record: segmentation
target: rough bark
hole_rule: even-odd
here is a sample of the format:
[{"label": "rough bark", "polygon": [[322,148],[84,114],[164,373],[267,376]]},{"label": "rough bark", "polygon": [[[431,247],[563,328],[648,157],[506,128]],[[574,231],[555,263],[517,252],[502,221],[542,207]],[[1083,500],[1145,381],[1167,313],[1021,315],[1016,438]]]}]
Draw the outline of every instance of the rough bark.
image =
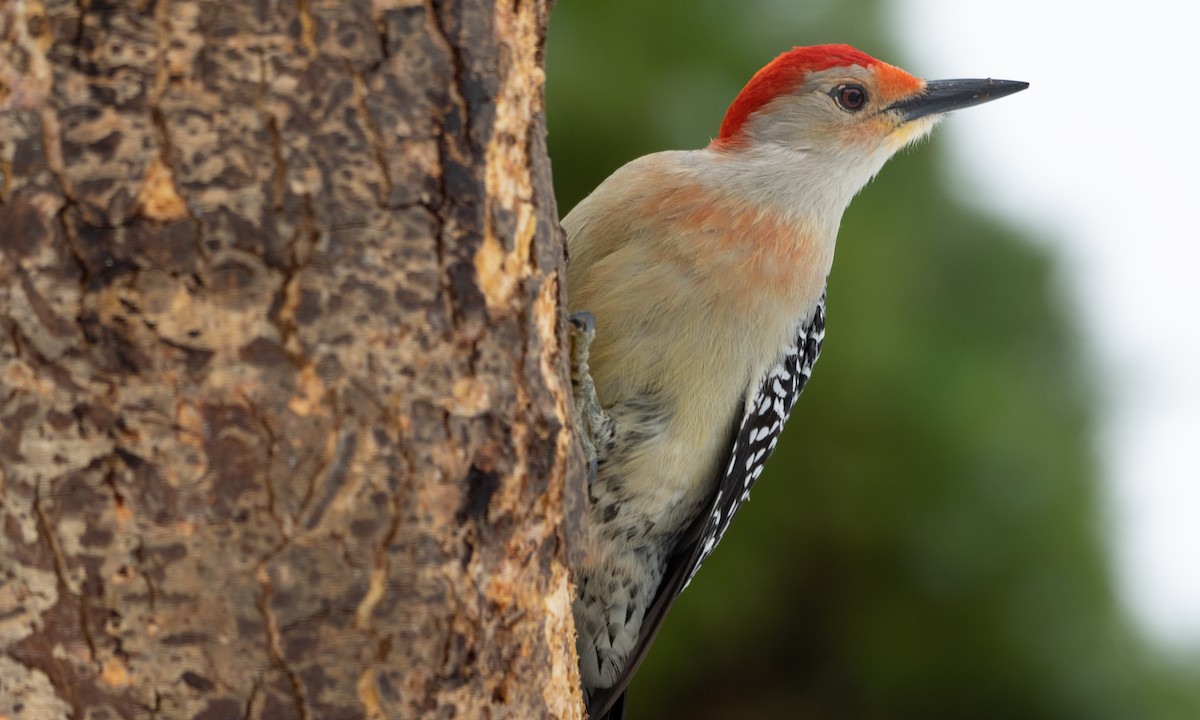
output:
[{"label": "rough bark", "polygon": [[563,258],[543,141],[541,51],[550,0],[0,1],[0,718],[253,718],[580,717],[567,567],[582,500],[577,452],[569,441],[563,338]]}]

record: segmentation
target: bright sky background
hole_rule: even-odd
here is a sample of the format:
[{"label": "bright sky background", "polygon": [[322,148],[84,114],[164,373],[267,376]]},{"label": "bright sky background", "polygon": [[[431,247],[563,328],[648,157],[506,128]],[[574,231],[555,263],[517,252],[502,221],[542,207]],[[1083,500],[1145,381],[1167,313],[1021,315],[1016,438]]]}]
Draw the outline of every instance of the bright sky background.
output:
[{"label": "bright sky background", "polygon": [[1030,81],[1031,89],[991,105],[954,114],[938,131],[960,163],[958,184],[966,200],[1023,224],[1060,258],[1067,292],[1095,360],[1103,417],[1096,445],[1107,485],[1115,564],[1128,607],[1154,637],[1180,647],[1200,647],[1200,98],[1194,78],[1200,70],[1200,1],[1147,0],[1137,3],[1108,0],[1008,0],[1002,4],[944,0],[893,0],[891,10],[911,71],[928,78],[992,77]]}]

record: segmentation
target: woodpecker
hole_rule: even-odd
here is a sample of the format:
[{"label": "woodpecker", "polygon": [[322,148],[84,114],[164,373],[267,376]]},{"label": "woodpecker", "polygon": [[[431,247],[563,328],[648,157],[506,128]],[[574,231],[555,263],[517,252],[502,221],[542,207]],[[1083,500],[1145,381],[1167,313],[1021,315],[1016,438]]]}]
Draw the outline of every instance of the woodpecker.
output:
[{"label": "woodpecker", "polygon": [[719,541],[762,470],[817,359],[824,338],[826,286],[841,216],[852,198],[899,149],[926,135],[945,113],[1021,91],[1028,83],[988,79],[925,81],[846,45],[823,45],[786,51],[756,73],[728,108],[716,139],[702,150],[658,152],[621,166],[563,219],[569,251],[568,286],[577,418],[592,468],[585,560],[578,573],[574,607],[581,676],[589,718],[617,718],[624,713],[624,692],[672,604]]}]

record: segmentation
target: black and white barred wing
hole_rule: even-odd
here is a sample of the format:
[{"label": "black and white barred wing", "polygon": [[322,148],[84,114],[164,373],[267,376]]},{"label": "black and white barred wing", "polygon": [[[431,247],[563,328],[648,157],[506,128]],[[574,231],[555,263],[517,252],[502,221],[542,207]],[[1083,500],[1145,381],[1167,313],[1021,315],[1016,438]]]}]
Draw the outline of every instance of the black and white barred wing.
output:
[{"label": "black and white barred wing", "polygon": [[708,512],[708,516],[697,538],[690,565],[686,571],[685,587],[725,534],[735,513],[748,498],[751,489],[763,470],[778,441],[780,435],[793,407],[809,378],[823,343],[825,327],[825,293],[823,293],[811,319],[800,331],[795,344],[787,348],[779,362],[768,371],[755,394],[748,402],[730,451],[729,459]]}]

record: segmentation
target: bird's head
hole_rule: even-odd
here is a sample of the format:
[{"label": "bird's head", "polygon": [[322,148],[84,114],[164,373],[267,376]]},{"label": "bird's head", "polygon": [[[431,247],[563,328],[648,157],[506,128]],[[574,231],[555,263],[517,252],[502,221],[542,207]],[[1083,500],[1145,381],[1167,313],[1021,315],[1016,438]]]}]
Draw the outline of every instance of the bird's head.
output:
[{"label": "bird's head", "polygon": [[712,148],[736,152],[742,148],[779,146],[811,154],[828,155],[830,160],[862,169],[864,184],[894,152],[927,134],[941,117],[949,111],[972,106],[1017,92],[1029,86],[1024,82],[986,79],[926,81],[844,44],[795,48],[781,55],[756,73],[730,106]]}]

